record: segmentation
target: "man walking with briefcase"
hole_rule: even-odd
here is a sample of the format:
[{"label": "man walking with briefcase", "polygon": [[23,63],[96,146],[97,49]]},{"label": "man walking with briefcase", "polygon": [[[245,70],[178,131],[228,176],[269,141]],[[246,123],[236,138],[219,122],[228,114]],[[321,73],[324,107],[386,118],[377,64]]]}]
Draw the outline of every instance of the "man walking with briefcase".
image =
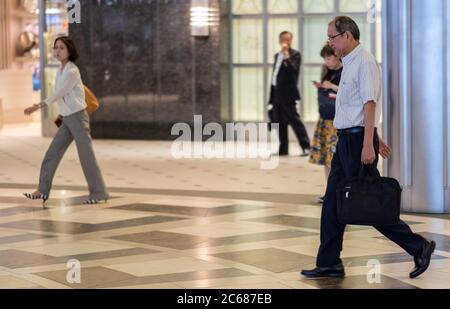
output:
[{"label": "man walking with briefcase", "polygon": [[[339,183],[348,178],[356,176],[360,173],[362,164],[367,169],[377,165],[379,152],[383,157],[388,157],[391,151],[378,136],[377,129],[381,116],[382,94],[382,84],[381,71],[373,55],[364,50],[359,41],[360,33],[358,26],[351,18],[344,16],[338,16],[329,25],[328,31],[329,43],[337,55],[341,55],[344,66],[336,102],[336,113],[334,125],[338,131],[339,140],[333,160],[321,217],[321,243],[317,259],[317,267],[312,270],[303,270],[302,275],[308,278],[345,278],[345,271],[340,256],[342,248],[345,225],[340,223],[338,219],[336,191]],[[378,231],[401,247],[414,258],[415,268],[410,274],[410,278],[416,278],[425,272],[429,266],[436,244],[413,232],[405,222],[401,221],[394,225],[374,226]]]}]

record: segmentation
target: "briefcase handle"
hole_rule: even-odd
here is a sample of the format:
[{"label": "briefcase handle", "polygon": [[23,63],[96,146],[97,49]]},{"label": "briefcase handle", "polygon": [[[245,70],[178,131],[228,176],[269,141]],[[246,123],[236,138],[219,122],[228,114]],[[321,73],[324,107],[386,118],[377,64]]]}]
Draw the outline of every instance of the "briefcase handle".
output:
[{"label": "briefcase handle", "polygon": [[367,165],[362,164],[360,169],[359,176],[359,177],[372,176],[377,178],[381,177],[381,176],[375,164]]}]

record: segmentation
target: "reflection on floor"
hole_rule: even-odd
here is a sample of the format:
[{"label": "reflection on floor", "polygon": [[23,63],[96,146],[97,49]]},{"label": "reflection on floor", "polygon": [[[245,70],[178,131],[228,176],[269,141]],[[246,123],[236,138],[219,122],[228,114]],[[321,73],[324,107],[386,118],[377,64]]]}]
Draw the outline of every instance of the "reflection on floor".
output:
[{"label": "reflection on floor", "polygon": [[[113,198],[106,205],[90,206],[81,205],[86,195],[85,182],[73,146],[69,151],[58,172],[48,209],[42,209],[39,203],[27,201],[20,194],[32,190],[38,175],[39,164],[50,140],[38,138],[1,136],[0,156],[0,288],[268,288],[272,289],[305,288],[450,288],[450,222],[445,217],[404,215],[403,219],[409,222],[414,230],[437,241],[438,245],[430,270],[419,279],[410,280],[408,274],[413,265],[412,259],[394,244],[384,239],[374,229],[362,227],[348,227],[343,255],[349,277],[344,280],[305,280],[297,274],[302,268],[313,267],[319,242],[320,208],[315,201],[324,191],[322,170],[307,163],[307,159],[292,157],[282,159],[278,169],[264,171],[259,169],[259,160],[172,160],[170,154],[170,144],[161,142],[95,141],[95,148]],[[381,275],[378,282],[370,283],[367,264],[371,259],[381,262]],[[71,260],[78,260],[81,264],[81,283],[69,283],[72,268]]]}]

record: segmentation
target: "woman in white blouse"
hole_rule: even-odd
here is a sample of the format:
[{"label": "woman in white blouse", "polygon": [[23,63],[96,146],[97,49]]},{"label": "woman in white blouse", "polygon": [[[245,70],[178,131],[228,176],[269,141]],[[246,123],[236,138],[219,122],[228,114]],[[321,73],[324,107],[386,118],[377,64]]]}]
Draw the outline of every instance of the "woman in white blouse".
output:
[{"label": "woman in white blouse", "polygon": [[102,200],[106,202],[109,196],[100,170],[94,153],[90,131],[89,117],[86,110],[86,107],[84,87],[78,67],[74,63],[79,56],[74,43],[69,37],[59,37],[54,44],[54,55],[57,60],[61,62],[61,66],[57,73],[54,94],[39,104],[35,104],[24,111],[25,115],[30,115],[40,109],[54,103],[58,103],[60,113],[63,117],[63,121],[46,154],[41,167],[38,190],[31,194],[27,193],[23,195],[30,199],[47,201],[50,195],[51,188],[55,172],[64,154],[74,139],[75,141],[81,165],[89,187],[90,194],[88,200],[84,204],[99,204]]}]

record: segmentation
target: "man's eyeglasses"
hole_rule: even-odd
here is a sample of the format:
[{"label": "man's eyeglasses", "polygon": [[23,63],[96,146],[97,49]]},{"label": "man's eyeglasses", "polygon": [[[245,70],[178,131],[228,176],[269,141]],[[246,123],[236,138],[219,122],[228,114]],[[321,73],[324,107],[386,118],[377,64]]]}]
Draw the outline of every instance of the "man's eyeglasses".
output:
[{"label": "man's eyeglasses", "polygon": [[341,32],[343,33],[340,33],[334,36],[330,37],[328,37],[328,42],[331,42],[338,37],[344,34],[346,32]]}]

